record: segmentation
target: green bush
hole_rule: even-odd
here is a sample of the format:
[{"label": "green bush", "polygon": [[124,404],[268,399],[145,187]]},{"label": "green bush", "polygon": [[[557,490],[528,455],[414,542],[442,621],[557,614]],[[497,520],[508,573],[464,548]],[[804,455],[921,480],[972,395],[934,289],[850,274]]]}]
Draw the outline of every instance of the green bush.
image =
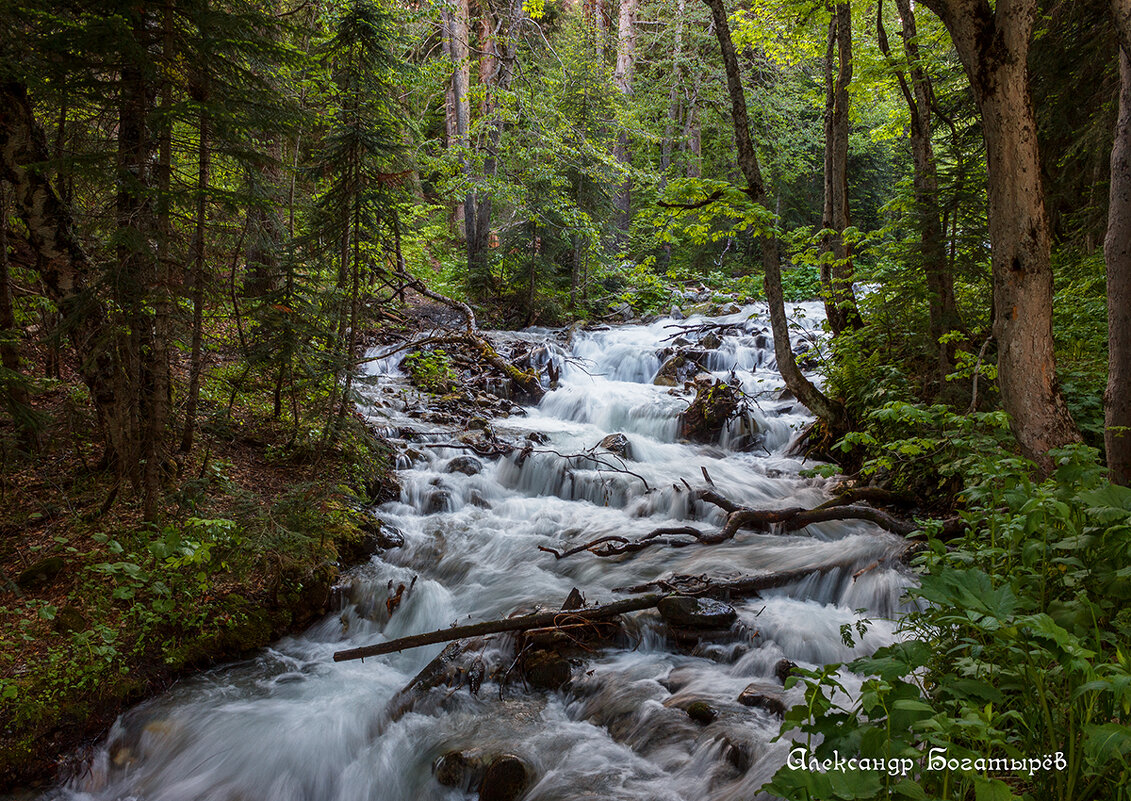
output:
[{"label": "green bush", "polygon": [[414,351],[405,358],[403,365],[414,385],[427,392],[435,394],[443,394],[453,391],[458,379],[449,356],[442,348],[429,351]]},{"label": "green bush", "polygon": [[[1092,450],[1081,446],[1057,452],[1056,474],[1038,485],[1029,479],[1032,464],[987,456],[981,469],[969,461],[967,537],[948,546],[934,538],[920,560],[924,570],[919,587],[910,594],[920,605],[904,621],[905,640],[842,667],[869,677],[846,710],[838,664],[805,674],[806,703],[789,711],[782,730],[801,729],[800,750],[764,789],[788,799],[865,798],[1073,800],[1127,798],[1131,784],[1131,731],[1126,723],[1131,712],[1131,566],[1131,489],[1107,484]],[[834,755],[881,760],[869,770],[820,771],[797,765],[805,759],[832,759]]]}]

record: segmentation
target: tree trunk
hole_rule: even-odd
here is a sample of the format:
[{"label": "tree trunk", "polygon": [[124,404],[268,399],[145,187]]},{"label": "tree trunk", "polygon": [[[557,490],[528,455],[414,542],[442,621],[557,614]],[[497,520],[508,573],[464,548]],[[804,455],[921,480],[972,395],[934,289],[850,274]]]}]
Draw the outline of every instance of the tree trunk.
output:
[{"label": "tree trunk", "polygon": [[[791,347],[780,273],[780,248],[778,240],[772,231],[764,231],[760,236],[765,290],[770,313],[777,365],[789,390],[812,412],[834,428],[843,427],[845,418],[845,409],[822,394],[801,372],[796,363]],[[751,137],[748,114],[738,63],[731,36],[723,0],[704,0],[711,10],[726,72],[736,146],[738,164],[747,184],[746,193],[752,201],[768,209],[767,198],[757,157]]]},{"label": "tree trunk", "polygon": [[995,8],[986,0],[924,0],[924,5],[939,15],[948,29],[970,81],[982,119],[987,155],[990,235],[995,308],[994,331],[999,347],[998,377],[1003,406],[1011,418],[1011,427],[1024,453],[1047,472],[1053,467],[1048,450],[1081,440],[1057,384],[1052,332],[1053,281],[1050,260],[1051,241],[1041,178],[1036,127],[1027,74],[1027,54],[1037,11],[1037,0],[998,0]]},{"label": "tree trunk", "polygon": [[193,314],[188,397],[186,403],[184,427],[180,444],[180,452],[187,454],[191,452],[194,438],[201,380],[203,375],[203,317],[207,223],[207,199],[209,191],[211,163],[210,136],[210,122],[208,114],[202,106],[199,119],[198,171],[195,216],[195,228],[193,238],[192,298]]},{"label": "tree trunk", "polygon": [[1131,0],[1112,0],[1120,38],[1120,79],[1119,112],[1112,151],[1108,226],[1104,246],[1107,275],[1107,298],[1109,341],[1108,381],[1105,397],[1105,448],[1111,481],[1123,485],[1131,485],[1131,56]]},{"label": "tree trunk", "polygon": [[[941,383],[951,370],[953,347],[939,341],[946,332],[963,328],[955,300],[953,273],[950,268],[940,210],[937,169],[932,140],[931,98],[932,90],[929,78],[923,66],[914,14],[910,0],[896,0],[902,27],[901,34],[910,76],[910,86],[901,69],[894,70],[909,111],[915,205],[921,241],[919,255],[925,275],[929,298],[929,321],[932,346],[937,349],[938,379]],[[892,59],[883,21],[883,5],[881,1],[877,6],[877,31],[880,48],[888,59]]]},{"label": "tree trunk", "polygon": [[166,68],[162,80],[158,161],[156,174],[157,248],[153,286],[153,306],[152,375],[147,406],[148,412],[144,419],[147,443],[161,443],[160,449],[151,445],[146,452],[143,473],[143,505],[146,520],[156,520],[164,462],[163,446],[169,421],[171,384],[169,347],[172,339],[173,303],[170,288],[173,229],[171,217],[172,141],[173,130],[172,109],[174,101],[173,66],[176,60],[176,51],[172,0],[166,0],[163,13],[162,34],[162,61]]},{"label": "tree trunk", "polygon": [[[824,201],[822,228],[832,230],[822,240],[821,278],[825,297],[826,314],[833,334],[837,335],[847,328],[859,328],[862,324],[857,308],[853,288],[852,246],[844,240],[844,231],[850,224],[847,172],[847,162],[850,126],[848,87],[852,79],[851,10],[847,1],[834,5],[830,22],[825,66],[826,82],[826,105],[824,119],[825,148],[824,159]],[[835,77],[833,72],[834,54],[837,65]]]},{"label": "tree trunk", "polygon": [[[636,22],[639,0],[621,0],[618,21],[617,54],[613,78],[615,86],[626,101],[631,97],[637,38]],[[631,222],[631,178],[626,174],[620,181],[614,199],[614,206],[616,214],[615,223],[622,240],[626,238]],[[622,123],[614,150],[614,156],[623,169],[628,170],[631,160],[628,144],[627,132]]]},{"label": "tree trunk", "polygon": [[29,240],[39,256],[36,265],[48,297],[58,307],[62,321],[77,355],[78,369],[90,392],[107,452],[105,462],[114,464],[128,457],[128,401],[119,392],[124,383],[122,366],[110,333],[111,329],[105,305],[93,293],[94,269],[74,232],[70,210],[59,198],[46,175],[34,167],[49,160],[45,134],[35,121],[25,87],[17,82],[0,83],[0,177],[12,184],[16,208],[27,229]]},{"label": "tree trunk", "polygon": [[669,94],[669,105],[668,118],[665,122],[663,138],[661,145],[660,175],[660,189],[661,193],[666,184],[667,172],[671,165],[671,158],[675,125],[681,115],[681,93],[683,86],[683,19],[685,15],[686,0],[678,0],[678,4],[675,22],[675,37],[672,60],[671,88]]},{"label": "tree trunk", "polygon": [[[469,0],[456,0],[453,11],[445,11],[446,48],[453,66],[453,71],[449,86],[448,99],[449,106],[448,115],[449,144],[462,149],[460,160],[464,173],[469,175],[470,167],[466,152],[469,145],[470,117],[470,54],[469,42],[470,20]],[[473,194],[468,193],[462,203],[462,210],[457,213],[457,218],[463,220],[465,228],[463,233],[466,238],[471,232],[467,228],[475,224],[475,200]]]},{"label": "tree trunk", "polygon": [[125,368],[122,395],[129,399],[126,427],[127,457],[115,465],[120,476],[128,478],[136,489],[143,491],[147,516],[155,499],[150,488],[144,481],[143,466],[163,459],[164,442],[155,440],[146,423],[154,410],[156,376],[169,366],[160,364],[155,349],[154,317],[152,311],[153,287],[157,280],[157,255],[153,246],[156,239],[152,160],[154,145],[150,124],[156,87],[149,61],[150,42],[154,34],[151,10],[144,2],[131,8],[129,52],[122,52],[123,61],[118,82],[117,193],[115,212],[117,262],[111,286],[124,318],[117,334]]},{"label": "tree trunk", "polygon": [[474,216],[466,216],[469,276],[474,288],[488,294],[491,282],[490,261],[492,199],[490,184],[497,178],[499,150],[504,125],[499,114],[500,94],[509,90],[513,76],[515,49],[509,38],[521,21],[522,3],[511,0],[507,8],[505,36],[501,39],[495,32],[502,29],[503,19],[492,27],[490,15],[484,15],[481,39],[480,80],[484,94],[481,111],[484,120],[489,121],[484,146],[484,164],[481,188],[474,191],[472,206],[467,212],[474,210]]}]

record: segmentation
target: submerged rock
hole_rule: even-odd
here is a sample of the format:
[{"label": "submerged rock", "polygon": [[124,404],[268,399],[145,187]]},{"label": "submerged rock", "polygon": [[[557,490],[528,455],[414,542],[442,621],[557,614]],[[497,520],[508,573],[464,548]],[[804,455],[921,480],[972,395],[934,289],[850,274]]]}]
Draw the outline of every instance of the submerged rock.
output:
[{"label": "submerged rock", "polygon": [[792,675],[798,666],[790,660],[783,658],[776,663],[774,670],[774,674],[784,685],[788,678]]},{"label": "submerged rock", "polygon": [[727,604],[713,599],[687,596],[669,596],[660,601],[657,608],[664,620],[670,625],[683,628],[700,629],[727,629],[736,621],[737,614],[734,608]]},{"label": "submerged rock", "polygon": [[530,783],[531,773],[526,764],[521,758],[512,754],[503,754],[494,758],[487,767],[479,787],[479,801],[516,801],[524,795]]},{"label": "submerged rock", "polygon": [[437,758],[432,767],[433,774],[440,785],[456,788],[466,791],[473,785],[482,773],[482,765],[479,760],[460,751],[450,751]]},{"label": "submerged rock", "polygon": [[482,462],[473,456],[465,455],[453,458],[446,466],[444,472],[449,473],[458,472],[470,476],[476,475],[482,471],[483,467]]},{"label": "submerged rock", "polygon": [[557,690],[572,679],[572,666],[568,659],[554,652],[541,650],[533,652],[524,659],[524,674],[528,682],[533,686],[545,689]]},{"label": "submerged rock", "polygon": [[706,380],[698,381],[696,396],[690,405],[680,416],[680,436],[685,439],[708,443],[717,441],[726,424],[742,410],[744,401],[740,389],[732,386],[720,380],[711,383],[709,375]]},{"label": "submerged rock", "polygon": [[452,496],[451,492],[445,489],[430,492],[426,499],[423,510],[423,515],[428,515],[451,511],[453,507]]}]

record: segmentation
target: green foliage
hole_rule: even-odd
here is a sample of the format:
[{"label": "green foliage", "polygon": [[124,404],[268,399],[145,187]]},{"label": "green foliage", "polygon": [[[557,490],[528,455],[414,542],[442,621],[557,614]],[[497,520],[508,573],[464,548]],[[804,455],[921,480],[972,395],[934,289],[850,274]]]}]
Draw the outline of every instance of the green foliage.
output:
[{"label": "green foliage", "polygon": [[[900,769],[825,773],[786,765],[764,789],[788,799],[905,797],[912,798],[1124,799],[1131,776],[1131,736],[1123,722],[1131,711],[1131,618],[1127,611],[1131,593],[1131,489],[1106,484],[1092,449],[1079,447],[1058,452],[1056,474],[1038,485],[1029,478],[1032,466],[1019,460],[986,459],[967,463],[968,535],[949,547],[934,539],[920,559],[921,583],[911,594],[917,602],[903,624],[905,639],[870,656],[805,674],[806,703],[790,711],[782,729],[800,728],[807,753],[824,760],[833,754],[866,757]],[[869,676],[845,706],[842,669]]]},{"label": "green foliage", "polygon": [[432,394],[445,394],[452,391],[457,384],[458,379],[449,356],[442,348],[414,351],[407,355],[403,363],[414,385]]}]

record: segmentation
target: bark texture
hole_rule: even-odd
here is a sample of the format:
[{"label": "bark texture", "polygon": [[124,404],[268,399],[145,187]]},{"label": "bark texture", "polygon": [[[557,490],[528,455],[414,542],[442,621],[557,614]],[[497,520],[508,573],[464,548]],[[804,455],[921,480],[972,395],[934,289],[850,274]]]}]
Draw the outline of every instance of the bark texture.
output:
[{"label": "bark texture", "polygon": [[1037,0],[999,0],[994,8],[985,0],[924,0],[924,4],[940,17],[948,29],[970,81],[982,121],[987,154],[989,214],[995,314],[993,330],[999,346],[999,385],[1004,408],[1011,418],[1011,427],[1024,453],[1047,471],[1053,467],[1047,451],[1081,439],[1056,381],[1052,331],[1053,280],[1050,261],[1051,239],[1041,180],[1036,123],[1028,83],[1027,58],[1038,5]]},{"label": "bark texture", "polygon": [[508,0],[502,15],[496,18],[486,9],[480,21],[480,44],[479,81],[484,94],[480,109],[481,117],[488,122],[483,143],[483,171],[479,186],[469,196],[470,202],[465,211],[469,273],[469,279],[485,293],[491,280],[490,263],[492,201],[491,183],[497,177],[499,150],[504,126],[500,112],[501,94],[509,90],[513,79],[515,56],[511,35],[521,19],[522,7],[518,0]]},{"label": "bark texture", "polygon": [[122,367],[110,337],[109,321],[105,306],[94,292],[95,272],[75,233],[70,211],[60,199],[48,176],[39,166],[50,160],[45,135],[35,120],[25,87],[17,83],[0,83],[0,176],[11,184],[16,209],[27,229],[30,242],[40,257],[36,262],[39,275],[48,296],[57,306],[78,358],[78,369],[90,392],[108,452],[108,461],[114,461],[127,452],[126,429],[121,423],[128,414],[128,406],[118,391],[122,381]]},{"label": "bark texture", "polygon": [[1111,480],[1121,485],[1131,485],[1131,57],[1131,0],[1113,0],[1113,8],[1120,37],[1120,80],[1119,111],[1112,152],[1108,224],[1104,246],[1107,280],[1107,300],[1109,339],[1109,369],[1105,400],[1105,447]]}]

